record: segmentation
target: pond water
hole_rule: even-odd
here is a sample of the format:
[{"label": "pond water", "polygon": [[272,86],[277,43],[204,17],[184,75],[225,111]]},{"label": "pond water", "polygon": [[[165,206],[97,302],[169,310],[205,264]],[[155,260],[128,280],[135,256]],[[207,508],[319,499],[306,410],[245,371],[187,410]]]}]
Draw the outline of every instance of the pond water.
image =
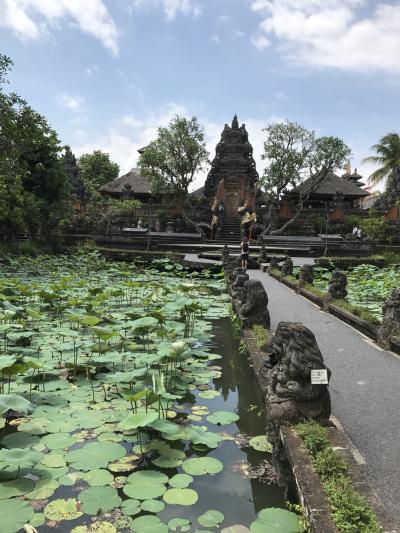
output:
[{"label": "pond water", "polygon": [[29,522],[41,533],[58,531],[111,533],[115,532],[162,533],[169,531],[213,531],[235,525],[249,528],[263,509],[286,508],[283,490],[277,486],[269,452],[255,449],[269,447],[265,441],[249,441],[251,437],[265,435],[265,416],[263,400],[248,362],[232,334],[229,315],[230,305],[223,281],[209,276],[194,278],[178,265],[161,272],[151,269],[139,273],[133,264],[108,264],[95,257],[37,259],[28,264],[22,262],[4,270],[0,288],[0,329],[3,339],[0,361],[3,368],[3,393],[0,398],[4,413],[0,455],[0,512],[2,516],[1,533],[15,533]]}]

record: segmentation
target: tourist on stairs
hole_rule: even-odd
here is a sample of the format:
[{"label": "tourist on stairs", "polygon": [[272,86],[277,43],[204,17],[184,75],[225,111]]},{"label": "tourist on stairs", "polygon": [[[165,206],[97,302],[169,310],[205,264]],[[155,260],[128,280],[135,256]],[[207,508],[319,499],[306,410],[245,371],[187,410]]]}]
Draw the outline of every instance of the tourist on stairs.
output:
[{"label": "tourist on stairs", "polygon": [[247,265],[249,253],[249,246],[248,242],[247,237],[243,237],[242,239],[241,246],[241,264],[242,268],[247,269]]}]

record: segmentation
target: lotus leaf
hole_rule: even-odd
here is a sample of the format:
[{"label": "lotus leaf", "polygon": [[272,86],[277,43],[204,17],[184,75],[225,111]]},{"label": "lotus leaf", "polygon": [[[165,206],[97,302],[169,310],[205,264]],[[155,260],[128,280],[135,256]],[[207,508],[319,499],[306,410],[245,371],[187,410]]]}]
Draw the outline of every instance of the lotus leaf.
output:
[{"label": "lotus leaf", "polygon": [[132,474],[128,477],[128,483],[123,488],[123,492],[130,498],[141,500],[145,500],[157,498],[163,495],[166,490],[165,483],[168,483],[168,477],[160,472],[149,470],[142,470],[144,471],[139,471]]},{"label": "lotus leaf", "polygon": [[185,532],[189,531],[191,528],[191,523],[189,520],[182,518],[174,518],[168,521],[168,528],[172,531]]},{"label": "lotus leaf", "polygon": [[41,479],[36,482],[36,485],[33,491],[26,494],[26,498],[33,500],[43,500],[48,498],[52,496],[59,486],[58,481],[53,479],[48,479],[44,478],[46,479]]},{"label": "lotus leaf", "polygon": [[136,533],[168,533],[168,526],[164,523],[157,517],[153,515],[147,515],[135,519],[132,523],[132,530]]},{"label": "lotus leaf", "polygon": [[185,457],[185,452],[175,449],[170,448],[162,452],[160,456],[156,459],[152,459],[152,463],[157,466],[161,468],[174,468],[181,465],[183,460]]},{"label": "lotus leaf", "polygon": [[72,419],[70,416],[66,417],[62,416],[62,417],[58,415],[58,420],[53,420],[46,425],[46,432],[50,433],[69,432],[75,431],[79,427],[79,423],[76,419]]},{"label": "lotus leaf", "polygon": [[40,440],[38,436],[27,433],[21,432],[12,433],[3,438],[2,442],[6,447],[11,448],[30,448],[34,445],[40,442]]},{"label": "lotus leaf", "polygon": [[225,411],[217,411],[206,417],[208,422],[219,425],[226,425],[230,424],[239,420],[239,416],[236,414],[231,412]]},{"label": "lotus leaf", "polygon": [[35,485],[34,481],[30,479],[21,478],[9,481],[1,482],[0,487],[0,500],[3,500],[17,496],[24,495],[32,491]]},{"label": "lotus leaf", "polygon": [[249,445],[254,449],[258,451],[265,452],[272,452],[273,448],[272,444],[270,443],[265,435],[259,435],[261,436],[252,437],[249,441]]},{"label": "lotus leaf", "polygon": [[21,530],[27,522],[28,524],[34,515],[34,511],[31,505],[21,499],[15,498],[14,499],[4,500],[0,501],[1,531],[3,533],[15,533]]},{"label": "lotus leaf", "polygon": [[76,441],[75,437],[67,433],[53,433],[55,434],[50,434],[42,438],[40,442],[43,442],[47,448],[52,449],[63,449],[68,448],[73,445]]},{"label": "lotus leaf", "polygon": [[36,469],[39,469],[39,473],[40,477],[48,479],[58,479],[64,476],[68,473],[69,468],[67,466],[58,468],[52,468],[44,466],[38,465],[37,465]]},{"label": "lotus leaf", "polygon": [[268,508],[259,512],[257,520],[253,522],[250,527],[251,533],[264,533],[267,531],[273,533],[302,533],[304,528],[300,526],[299,520],[299,516],[296,514],[287,510],[278,508]]},{"label": "lotus leaf", "polygon": [[82,479],[88,483],[92,487],[98,487],[108,485],[115,479],[107,470],[101,469],[96,469],[82,475]]},{"label": "lotus leaf", "polygon": [[198,395],[200,398],[207,399],[211,399],[216,397],[221,396],[221,393],[218,391],[211,389],[200,392]]},{"label": "lotus leaf", "polygon": [[169,481],[169,485],[175,488],[185,488],[189,486],[189,484],[193,482],[193,477],[187,474],[177,474],[172,477],[171,477]]},{"label": "lotus leaf", "polygon": [[142,501],[141,508],[144,511],[155,513],[161,512],[165,508],[165,504],[162,501],[158,500],[151,499],[149,500]]},{"label": "lotus leaf", "polygon": [[226,528],[221,529],[221,533],[250,533],[250,530],[246,527],[242,525],[233,525]]},{"label": "lotus leaf", "polygon": [[66,462],[64,458],[64,455],[62,455],[58,453],[50,453],[45,456],[42,461],[42,464],[52,468],[56,468],[66,466]]},{"label": "lotus leaf", "polygon": [[30,433],[36,435],[43,435],[49,433],[46,425],[48,421],[46,418],[35,418],[22,423],[18,427],[18,431]]},{"label": "lotus leaf", "polygon": [[223,464],[217,459],[210,457],[200,457],[198,458],[190,458],[183,462],[182,467],[185,472],[190,475],[194,475],[215,474],[220,472],[223,468]]},{"label": "lotus leaf", "polygon": [[57,522],[64,520],[74,520],[80,517],[83,513],[78,510],[78,504],[77,500],[71,498],[69,499],[60,499],[54,500],[46,505],[44,509],[44,513],[47,519],[52,520]]},{"label": "lotus leaf", "polygon": [[174,423],[164,419],[160,419],[155,421],[148,424],[148,427],[150,427],[162,433],[168,434],[168,435],[176,433],[181,430],[181,426],[178,425]]},{"label": "lotus leaf", "polygon": [[79,495],[79,500],[81,503],[82,510],[87,514],[92,515],[96,515],[100,512],[105,512],[110,511],[121,504],[121,499],[118,495],[117,490],[111,487],[92,487],[82,491]]},{"label": "lotus leaf", "polygon": [[78,526],[72,529],[70,533],[117,533],[117,529],[112,523],[108,522],[102,522],[98,521],[88,525]]},{"label": "lotus leaf", "polygon": [[211,528],[219,526],[224,520],[224,516],[221,512],[214,510],[208,510],[203,514],[198,517],[198,521],[200,525]]},{"label": "lotus leaf", "polygon": [[202,417],[198,415],[191,414],[190,416],[189,414],[187,418],[192,421],[201,421],[202,419]]},{"label": "lotus leaf", "polygon": [[120,460],[115,462],[109,463],[108,468],[112,472],[117,473],[130,472],[134,470],[138,467],[138,463],[139,455],[128,455],[124,457]]},{"label": "lotus leaf", "polygon": [[147,413],[131,414],[123,420],[120,424],[121,429],[125,431],[136,429],[140,427],[145,427],[149,424],[156,421],[158,418],[158,413],[154,412],[149,412]]},{"label": "lotus leaf", "polygon": [[46,519],[44,513],[35,513],[33,517],[29,523],[29,525],[35,528],[39,527],[45,524]]},{"label": "lotus leaf", "polygon": [[164,501],[169,504],[172,504],[186,506],[192,505],[196,503],[198,499],[198,493],[192,489],[182,488],[184,489],[178,488],[173,488],[168,490],[167,490],[163,496]]},{"label": "lotus leaf", "polygon": [[36,406],[32,403],[24,398],[18,395],[14,394],[0,394],[0,413],[3,414],[10,410],[27,415],[28,414],[32,413]]},{"label": "lotus leaf", "polygon": [[126,455],[126,449],[117,443],[104,441],[106,442],[96,442],[90,443],[78,449],[68,452],[65,457],[68,464],[78,470],[87,471],[102,468],[106,468],[109,463],[120,459]]},{"label": "lotus leaf", "polygon": [[18,468],[33,466],[41,460],[43,456],[41,453],[27,449],[21,449],[15,448],[10,450],[4,449],[0,450],[0,462],[5,464],[11,467],[15,466],[15,468],[20,467]]},{"label": "lotus leaf", "polygon": [[125,515],[133,516],[140,513],[141,511],[141,502],[137,500],[131,499],[127,499],[122,502],[121,507],[122,513]]}]

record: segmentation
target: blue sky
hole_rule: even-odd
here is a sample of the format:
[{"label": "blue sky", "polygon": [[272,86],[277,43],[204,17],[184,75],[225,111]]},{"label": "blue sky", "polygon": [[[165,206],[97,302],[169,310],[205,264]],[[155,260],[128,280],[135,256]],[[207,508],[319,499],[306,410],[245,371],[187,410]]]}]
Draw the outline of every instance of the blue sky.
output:
[{"label": "blue sky", "polygon": [[322,135],[338,135],[348,143],[354,154],[352,165],[367,176],[372,168],[361,165],[361,159],[370,153],[369,147],[388,131],[400,131],[400,107],[398,103],[400,86],[400,2],[354,0],[0,0],[0,51],[10,56],[15,64],[11,77],[11,88],[27,99],[33,107],[46,116],[64,143],[70,144],[77,155],[98,148],[108,151],[124,172],[138,160],[136,150],[154,138],[158,126],[165,125],[174,114],[197,115],[206,130],[208,146],[212,156],[224,124],[231,121],[234,113],[247,125],[260,174],[264,168],[260,158],[263,136],[262,130],[270,121],[288,118],[297,121]]}]

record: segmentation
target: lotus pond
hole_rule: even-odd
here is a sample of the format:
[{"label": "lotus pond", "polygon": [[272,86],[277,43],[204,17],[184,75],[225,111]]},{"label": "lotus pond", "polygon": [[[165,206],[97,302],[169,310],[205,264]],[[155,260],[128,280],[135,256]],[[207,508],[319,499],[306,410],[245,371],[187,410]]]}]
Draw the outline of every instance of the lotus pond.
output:
[{"label": "lotus pond", "polygon": [[0,533],[54,531],[111,533],[115,532],[160,533],[175,531],[242,533],[302,532],[297,515],[287,510],[283,492],[277,485],[265,432],[264,406],[248,362],[231,334],[230,303],[223,280],[206,272],[199,276],[185,272],[182,266],[163,261],[146,270],[133,264],[105,262],[95,254],[4,261],[0,268],[0,368],[1,372]]},{"label": "lotus pond", "polygon": [[[392,290],[400,286],[400,266],[394,266],[383,268],[379,268],[375,266],[365,264],[343,272],[347,275],[348,283],[347,288],[348,294],[347,299],[349,303],[367,309],[379,322],[382,318],[382,305],[388,298]],[[330,271],[324,268],[314,268],[314,285],[323,292],[327,291],[331,275]]]}]

